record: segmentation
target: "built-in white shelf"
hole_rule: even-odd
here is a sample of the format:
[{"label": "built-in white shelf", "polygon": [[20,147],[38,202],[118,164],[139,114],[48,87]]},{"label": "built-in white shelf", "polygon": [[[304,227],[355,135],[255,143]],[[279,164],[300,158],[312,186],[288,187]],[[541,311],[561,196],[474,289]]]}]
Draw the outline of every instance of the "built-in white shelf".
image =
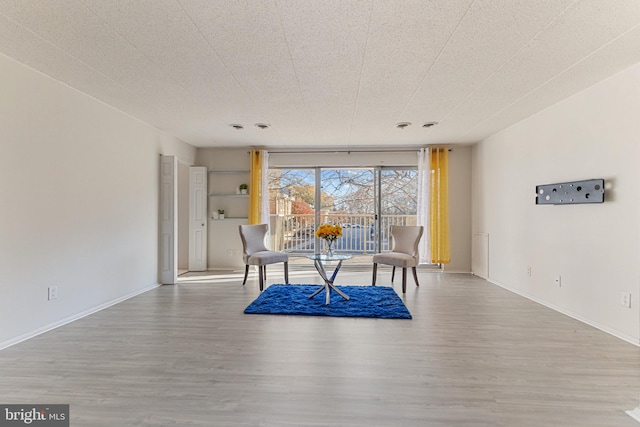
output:
[{"label": "built-in white shelf", "polygon": [[216,193],[213,193],[209,194],[209,197],[224,197],[243,198],[248,198],[249,196],[249,194],[240,194],[230,193],[226,194]]}]

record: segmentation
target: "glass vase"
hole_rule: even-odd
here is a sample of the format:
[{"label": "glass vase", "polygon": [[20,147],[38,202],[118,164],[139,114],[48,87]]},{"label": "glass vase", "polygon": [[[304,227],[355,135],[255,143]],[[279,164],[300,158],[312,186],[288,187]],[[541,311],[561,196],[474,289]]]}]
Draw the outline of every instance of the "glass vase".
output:
[{"label": "glass vase", "polygon": [[333,246],[333,241],[329,240],[326,240],[327,248],[326,256],[330,258],[333,257],[333,249],[332,244]]}]

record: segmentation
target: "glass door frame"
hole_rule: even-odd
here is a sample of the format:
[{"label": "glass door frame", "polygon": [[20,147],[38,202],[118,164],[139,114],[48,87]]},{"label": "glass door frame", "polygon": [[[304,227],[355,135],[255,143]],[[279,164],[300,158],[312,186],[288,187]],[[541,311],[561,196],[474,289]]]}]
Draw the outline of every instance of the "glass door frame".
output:
[{"label": "glass door frame", "polygon": [[382,184],[382,167],[376,166],[374,169],[374,253],[381,253],[382,241],[381,225],[382,225],[381,219],[382,213],[382,190],[381,192]]},{"label": "glass door frame", "polygon": [[[321,176],[322,168],[318,166],[314,168],[315,172],[315,184],[314,205],[314,220],[316,231],[320,225],[321,211],[322,206],[321,203],[322,190],[321,183],[322,179]],[[314,232],[314,255],[320,255],[322,248],[322,243],[320,238],[316,237]]]},{"label": "glass door frame", "polygon": [[[373,228],[366,221],[360,221],[360,226],[364,222],[363,236],[358,244],[363,246],[356,253],[361,250],[363,255],[382,252],[385,247],[385,237],[388,232],[384,227],[389,225],[384,219],[383,180],[385,175],[384,170],[418,170],[412,166],[378,166],[356,167],[341,166],[337,167],[327,166],[302,166],[300,167],[275,167],[269,169],[278,170],[306,170],[314,173],[314,211],[313,249],[311,252],[317,255],[321,253],[323,249],[322,240],[315,236],[315,232],[322,219],[323,171],[342,170],[366,170],[372,172],[372,183],[373,205],[370,211],[373,211]],[[344,250],[356,251],[357,246],[350,249],[346,248]],[[349,220],[349,223],[358,221]],[[386,241],[387,247],[390,242]]]}]

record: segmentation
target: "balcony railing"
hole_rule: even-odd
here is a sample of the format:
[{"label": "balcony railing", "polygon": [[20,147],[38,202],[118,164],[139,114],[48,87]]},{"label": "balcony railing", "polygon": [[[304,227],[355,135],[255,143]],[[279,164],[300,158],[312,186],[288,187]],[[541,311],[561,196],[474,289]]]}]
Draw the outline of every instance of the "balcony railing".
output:
[{"label": "balcony railing", "polygon": [[[356,254],[372,254],[376,252],[377,233],[381,232],[380,246],[380,252],[389,250],[389,230],[392,225],[416,225],[416,215],[381,215],[380,231],[376,230],[374,215],[366,214],[321,213],[320,218],[321,223],[341,224],[343,229],[343,236],[337,240],[334,246],[334,252]],[[270,222],[272,249],[293,253],[314,253],[316,241],[323,243],[315,237],[316,226],[314,214],[294,214],[290,215],[272,215]]]}]

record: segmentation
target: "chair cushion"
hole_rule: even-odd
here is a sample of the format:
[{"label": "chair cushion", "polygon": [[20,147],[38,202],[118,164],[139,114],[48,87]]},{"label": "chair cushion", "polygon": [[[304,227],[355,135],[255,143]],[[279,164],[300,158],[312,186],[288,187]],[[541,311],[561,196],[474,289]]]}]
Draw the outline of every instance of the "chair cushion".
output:
[{"label": "chair cushion", "polygon": [[377,254],[373,256],[373,263],[377,263],[382,264],[391,265],[404,268],[417,266],[417,259],[409,255],[401,253],[392,252]]},{"label": "chair cushion", "polygon": [[392,252],[399,252],[417,256],[419,242],[423,232],[423,226],[391,226],[391,235],[393,242]]},{"label": "chair cushion", "polygon": [[264,265],[276,263],[281,262],[288,262],[288,255],[285,253],[273,251],[263,251],[254,253],[250,256],[249,256],[247,264],[252,265]]},{"label": "chair cushion", "polygon": [[268,229],[267,224],[259,224],[255,225],[239,225],[239,230],[243,245],[243,253],[249,256],[257,252],[270,250],[265,246],[265,240]]}]

